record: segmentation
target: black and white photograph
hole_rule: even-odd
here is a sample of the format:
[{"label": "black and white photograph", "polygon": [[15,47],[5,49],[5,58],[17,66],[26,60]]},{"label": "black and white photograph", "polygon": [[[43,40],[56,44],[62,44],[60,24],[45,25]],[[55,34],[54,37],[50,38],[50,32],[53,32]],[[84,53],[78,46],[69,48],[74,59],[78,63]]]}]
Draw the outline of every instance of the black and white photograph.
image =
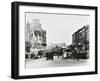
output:
[{"label": "black and white photograph", "polygon": [[25,12],[25,19],[26,17],[25,24],[25,68],[34,68],[51,67],[61,67],[66,66],[66,68],[69,66],[80,66],[80,67],[85,65],[88,64],[89,56],[89,38],[90,16],[85,14],[69,14],[51,13],[35,12],[37,13],[31,12]]},{"label": "black and white photograph", "polygon": [[65,76],[78,75],[93,74],[97,74],[97,7],[91,6],[71,5],[54,4],[42,3],[13,2],[12,5],[12,58],[12,64],[12,68],[11,75],[12,73],[12,78],[16,79],[25,78],[37,78],[46,77]]}]

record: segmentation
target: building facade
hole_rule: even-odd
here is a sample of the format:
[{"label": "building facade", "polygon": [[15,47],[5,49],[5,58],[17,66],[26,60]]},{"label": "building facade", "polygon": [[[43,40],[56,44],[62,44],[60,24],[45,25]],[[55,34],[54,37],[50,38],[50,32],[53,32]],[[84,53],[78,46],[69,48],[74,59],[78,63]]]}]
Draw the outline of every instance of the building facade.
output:
[{"label": "building facade", "polygon": [[[89,58],[89,25],[84,25],[82,28],[75,32],[75,33],[72,35],[72,45],[76,47],[76,49],[80,52],[80,54],[84,54],[80,56],[80,58]],[[87,53],[87,54],[86,53]],[[86,54],[86,55],[85,54]]]},{"label": "building facade", "polygon": [[37,48],[35,49],[40,49],[46,46],[47,45],[46,42],[46,31],[41,28],[41,24],[39,20],[40,19],[33,19],[32,22],[28,23],[30,22],[27,22],[25,30],[25,40],[26,44],[25,44],[27,48],[27,42],[30,43],[30,47],[34,49]]}]

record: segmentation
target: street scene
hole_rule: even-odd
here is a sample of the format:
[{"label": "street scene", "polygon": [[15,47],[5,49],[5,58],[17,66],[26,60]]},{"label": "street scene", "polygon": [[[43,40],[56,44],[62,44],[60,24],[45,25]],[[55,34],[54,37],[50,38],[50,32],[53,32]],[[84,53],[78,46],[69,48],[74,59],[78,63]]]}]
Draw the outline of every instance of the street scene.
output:
[{"label": "street scene", "polygon": [[[74,25],[74,19],[79,18],[81,19],[76,21],[80,23],[76,23],[79,24],[81,24],[81,27],[78,28],[74,31],[70,31],[70,30],[74,29],[70,27],[71,28],[66,27],[66,32],[63,26],[65,26],[68,24],[64,25],[64,22],[61,21],[55,22],[56,25],[58,23],[58,25],[53,27],[51,25],[52,21],[50,22],[50,16],[53,17],[52,15],[46,15],[45,14],[41,15],[42,14],[38,14],[28,13],[26,14],[26,18],[25,37],[25,68],[35,68],[50,67],[54,67],[75,66],[79,66],[83,65],[88,64],[89,56],[89,28],[88,17],[84,17],[68,16],[67,18],[67,15],[65,20],[69,18],[73,20],[73,22],[71,21],[70,25]],[[46,26],[43,25],[45,25],[45,21],[42,19],[44,15],[44,17],[49,17],[48,18],[47,20],[48,22],[48,23],[47,26]],[[55,15],[55,19],[62,19],[59,16],[58,14],[56,17]],[[49,27],[47,27],[48,26],[50,26],[52,28],[51,33]],[[57,26],[62,29],[63,30],[57,29],[56,29]],[[53,33],[53,31],[54,29],[55,31],[55,33]],[[59,24],[58,22],[62,22]],[[33,17],[35,16],[36,18]],[[83,17],[83,21],[82,19]],[[84,24],[83,22],[84,20]],[[44,27],[46,28],[43,28]],[[46,29],[47,28],[49,29]],[[55,29],[54,28],[55,27]]]}]

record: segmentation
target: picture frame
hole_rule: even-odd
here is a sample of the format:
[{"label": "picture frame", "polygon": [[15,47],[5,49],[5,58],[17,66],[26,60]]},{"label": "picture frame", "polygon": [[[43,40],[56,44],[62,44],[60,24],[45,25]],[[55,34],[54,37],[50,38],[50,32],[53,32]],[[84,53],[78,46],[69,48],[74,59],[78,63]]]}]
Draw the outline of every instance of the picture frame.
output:
[{"label": "picture frame", "polygon": [[[97,50],[98,48],[97,48],[98,43],[97,43],[97,36],[98,36],[97,31],[97,24],[98,24],[97,18],[99,17],[97,16],[98,11],[96,6],[83,6],[83,5],[65,5],[65,4],[36,3],[35,2],[18,2],[16,1],[11,3],[11,25],[13,26],[11,27],[11,78],[13,78],[13,79],[27,79],[27,78],[60,77],[60,76],[73,76],[73,75],[89,75],[89,74],[97,74],[98,70],[97,70]],[[76,41],[76,39],[74,40],[74,38],[77,38],[77,36],[75,34],[76,33],[82,29],[79,28],[77,30],[74,31],[74,27],[70,29],[70,27],[67,27],[67,26],[71,26],[69,24],[70,24],[74,26],[74,24],[75,24],[75,26],[80,26],[79,24],[86,23],[86,24],[89,23],[89,36],[90,36],[89,41],[90,42],[88,46],[89,46],[89,50],[87,50],[87,51],[89,51],[89,63],[87,62],[87,65],[84,65],[86,63],[82,64],[81,62],[80,65],[76,65],[74,66],[72,65],[70,66],[70,63],[69,64],[68,67],[66,66],[63,67],[61,66],[61,67],[49,67],[49,68],[47,68],[45,67],[46,65],[43,66],[44,68],[29,68],[28,67],[34,66],[35,62],[34,62],[35,57],[31,55],[31,56],[27,56],[26,51],[26,39],[25,39],[26,36],[25,34],[28,34],[26,33],[26,30],[29,30],[24,27],[28,27],[26,26],[28,24],[29,21],[26,21],[31,19],[33,17],[35,18],[36,17],[36,19],[32,19],[35,20],[35,23],[38,23],[38,20],[40,24],[43,25],[40,23],[39,18],[43,24],[49,24],[50,22],[53,23],[52,26],[55,25],[55,27],[53,27],[54,29],[52,30],[52,31],[50,32],[51,29],[50,28],[52,28],[52,27],[49,27],[50,25],[44,25],[44,26],[48,26],[48,27],[46,27],[47,29],[45,29],[47,34],[48,34],[47,38],[48,37],[47,42],[49,41],[50,39],[49,39],[49,34],[51,35],[51,38],[53,41],[56,41],[57,38],[60,41],[59,38],[61,39],[63,39],[67,37],[66,31],[65,33],[66,36],[64,37],[62,36],[63,33],[60,32],[60,28],[59,25],[61,26],[66,26],[66,30],[68,32],[67,30],[69,29],[69,32],[71,30],[72,31],[73,28],[74,34],[72,35],[73,43],[71,45],[66,47],[66,48],[71,46],[74,46],[74,44],[76,44],[77,41],[79,40]],[[81,59],[81,56],[79,58],[77,58],[77,55],[76,58],[77,60],[79,60],[79,61],[74,60],[72,58],[75,58],[75,56],[71,55],[72,56],[71,59],[67,56],[68,59],[67,60],[65,58],[66,62],[75,62],[76,63],[78,62],[81,61],[81,60],[78,59]],[[54,63],[54,60],[52,59],[53,61],[50,60],[50,61],[46,61],[45,65],[47,63]],[[32,64],[26,64],[29,63],[29,61],[31,61],[30,59],[26,59],[30,57],[31,58],[32,57]],[[65,61],[62,60],[60,60],[57,58],[57,60],[59,60],[59,62],[61,62],[61,65],[64,62],[65,63]],[[69,23],[67,26],[61,23],[63,23],[66,21]],[[76,47],[77,50],[80,47],[80,49],[81,49],[81,43],[80,46]],[[59,37],[58,37],[55,39],[55,36],[57,36],[57,34],[59,34]],[[83,25],[82,26],[81,28],[84,29],[85,26],[88,26],[88,25],[86,25],[83,27]],[[37,57],[39,58],[42,59],[42,58],[46,58],[46,57],[44,57],[42,56],[42,58],[41,57]],[[64,32],[64,29],[61,29],[62,32]],[[54,59],[56,58],[56,54],[55,54]],[[46,21],[48,21],[48,22],[44,23],[46,19]],[[78,23],[74,23],[76,20]],[[44,45],[46,47],[45,49],[47,48],[46,44]],[[71,48],[71,54],[72,54],[72,48]],[[60,65],[56,65],[54,64],[55,66],[60,66]],[[63,58],[63,56],[60,56],[61,57],[61,59]],[[53,32],[53,30],[55,30],[56,32]],[[79,14],[81,17],[78,17]],[[56,24],[58,27],[56,28]],[[79,54],[81,54],[81,50]],[[83,57],[85,58],[84,56],[82,56],[82,59]],[[55,14],[58,14],[58,15],[55,15]],[[44,30],[41,30],[45,32]],[[57,33],[57,31],[59,31],[58,33]],[[33,36],[33,33],[31,34]],[[38,39],[38,36],[37,36],[37,39]],[[27,45],[30,45],[27,43]],[[55,44],[52,45],[55,46]],[[43,51],[43,54],[44,54],[44,51]],[[46,53],[46,56],[47,56],[47,53]],[[36,58],[37,60],[40,60]],[[36,65],[38,62],[36,62]],[[43,64],[40,64],[40,65],[43,65]],[[39,66],[39,67],[42,67],[42,66]],[[35,28],[31,29],[32,30]],[[37,24],[35,24],[37,26]],[[39,27],[40,25],[38,25]],[[61,27],[61,28],[63,28],[63,27]],[[59,34],[59,32],[61,33]],[[39,34],[39,36],[41,35]],[[54,38],[52,38],[54,36]],[[86,52],[86,50],[84,52]],[[79,53],[77,52],[77,54]],[[51,58],[52,56],[50,56]],[[45,62],[45,60],[43,60]],[[91,70],[90,68],[92,68]],[[68,20],[65,20],[68,19]],[[59,22],[60,22],[60,25]],[[57,44],[56,47],[57,47]],[[65,47],[64,47],[65,50]],[[62,52],[65,53],[65,52]],[[82,60],[83,63],[83,60]],[[32,26],[33,27],[33,25]],[[33,58],[34,57],[34,59]]]}]

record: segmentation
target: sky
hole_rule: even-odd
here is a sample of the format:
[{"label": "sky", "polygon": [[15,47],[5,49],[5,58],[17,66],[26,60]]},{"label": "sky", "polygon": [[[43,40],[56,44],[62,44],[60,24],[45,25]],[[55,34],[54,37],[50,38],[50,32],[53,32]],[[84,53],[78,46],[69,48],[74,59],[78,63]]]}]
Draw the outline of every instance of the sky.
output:
[{"label": "sky", "polygon": [[42,29],[46,30],[47,44],[48,45],[52,43],[66,43],[66,45],[68,45],[72,44],[72,34],[78,30],[79,29],[83,27],[84,25],[89,24],[89,17],[91,16],[87,15],[83,15],[67,14],[55,14],[47,13],[49,14],[45,13],[36,13],[28,12],[25,14],[26,18],[26,23],[29,22],[31,22],[33,18],[34,19],[39,19],[41,24]]}]

